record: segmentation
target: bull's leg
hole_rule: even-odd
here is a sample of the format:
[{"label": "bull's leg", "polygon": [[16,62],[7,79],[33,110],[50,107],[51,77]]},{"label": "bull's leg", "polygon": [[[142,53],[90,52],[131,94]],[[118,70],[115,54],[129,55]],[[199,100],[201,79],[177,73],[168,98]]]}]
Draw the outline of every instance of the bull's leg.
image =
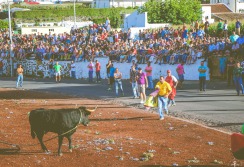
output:
[{"label": "bull's leg", "polygon": [[72,139],[71,135],[69,136],[67,136],[67,137],[69,144],[69,151],[72,152]]},{"label": "bull's leg", "polygon": [[61,156],[62,156],[61,149],[62,144],[63,140],[63,136],[59,136],[58,139],[59,144],[58,151],[58,155]]},{"label": "bull's leg", "polygon": [[44,132],[38,132],[37,135],[37,137],[41,145],[43,152],[44,150],[47,154],[49,152],[43,142],[43,140]]}]

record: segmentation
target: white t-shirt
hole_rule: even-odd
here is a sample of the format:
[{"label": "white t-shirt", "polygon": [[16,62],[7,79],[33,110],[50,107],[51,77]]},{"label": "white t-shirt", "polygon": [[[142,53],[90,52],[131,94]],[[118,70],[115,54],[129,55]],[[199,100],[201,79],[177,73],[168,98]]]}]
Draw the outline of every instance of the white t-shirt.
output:
[{"label": "white t-shirt", "polygon": [[75,63],[74,63],[72,64],[71,65],[71,71],[75,71]]}]

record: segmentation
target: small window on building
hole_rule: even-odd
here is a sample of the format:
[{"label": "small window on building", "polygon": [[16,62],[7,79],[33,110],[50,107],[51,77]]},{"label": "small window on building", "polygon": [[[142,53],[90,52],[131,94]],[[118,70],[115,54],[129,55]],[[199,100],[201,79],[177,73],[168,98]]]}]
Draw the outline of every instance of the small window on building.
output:
[{"label": "small window on building", "polygon": [[49,33],[50,31],[54,32],[54,29],[49,29]]},{"label": "small window on building", "polygon": [[34,32],[37,32],[37,29],[33,29],[30,31]]}]

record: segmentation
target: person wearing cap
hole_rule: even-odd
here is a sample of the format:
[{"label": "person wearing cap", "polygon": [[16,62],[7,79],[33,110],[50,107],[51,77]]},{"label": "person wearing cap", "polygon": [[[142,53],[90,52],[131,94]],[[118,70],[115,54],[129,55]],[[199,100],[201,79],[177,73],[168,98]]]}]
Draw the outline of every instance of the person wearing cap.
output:
[{"label": "person wearing cap", "polygon": [[160,118],[160,120],[163,120],[164,118],[163,109],[168,115],[168,96],[171,94],[172,90],[172,89],[169,83],[166,82],[163,76],[160,76],[160,79],[158,83],[157,81],[157,85],[156,83],[155,89],[158,89],[159,90],[158,95],[158,111]]},{"label": "person wearing cap", "polygon": [[146,75],[143,71],[142,73],[142,70],[139,66],[138,71],[136,78],[138,86],[138,88],[140,95],[141,100],[140,103],[143,104],[146,100],[146,95],[145,90],[148,86],[148,83]]},{"label": "person wearing cap", "polygon": [[173,106],[177,105],[176,104],[174,99],[176,95],[176,89],[178,82],[178,81],[175,76],[172,75],[170,70],[167,70],[167,76],[165,77],[165,81],[170,84],[171,88],[172,88],[172,92],[169,94],[168,101],[168,107]]}]

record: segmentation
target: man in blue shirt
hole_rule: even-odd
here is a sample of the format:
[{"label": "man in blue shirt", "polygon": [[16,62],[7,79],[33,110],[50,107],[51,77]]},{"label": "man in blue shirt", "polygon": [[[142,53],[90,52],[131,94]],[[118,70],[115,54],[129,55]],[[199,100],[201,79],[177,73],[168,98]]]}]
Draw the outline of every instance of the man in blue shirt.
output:
[{"label": "man in blue shirt", "polygon": [[112,90],[113,84],[114,86],[114,80],[115,82],[114,77],[115,69],[112,63],[110,66],[110,84],[108,89],[109,91]]},{"label": "man in blue shirt", "polygon": [[240,32],[241,24],[238,18],[235,25],[236,33],[238,35],[240,35]]},{"label": "man in blue shirt", "polygon": [[232,44],[238,40],[239,36],[235,34],[237,33],[234,32],[233,33],[230,37],[230,40]]},{"label": "man in blue shirt", "polygon": [[198,69],[199,73],[199,89],[200,91],[204,91],[205,93],[206,89],[206,76],[207,68],[204,64],[204,61],[201,61],[201,64]]}]

